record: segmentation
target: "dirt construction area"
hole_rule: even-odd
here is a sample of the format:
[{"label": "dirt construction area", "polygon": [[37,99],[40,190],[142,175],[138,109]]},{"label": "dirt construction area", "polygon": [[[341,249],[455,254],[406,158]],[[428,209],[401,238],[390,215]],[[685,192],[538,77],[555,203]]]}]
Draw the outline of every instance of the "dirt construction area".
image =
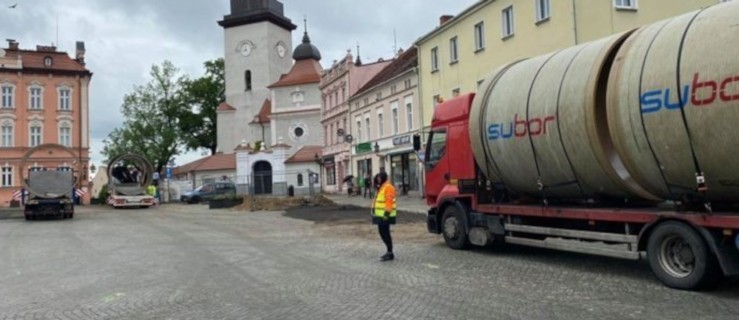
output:
[{"label": "dirt construction area", "polygon": [[[371,214],[370,209],[353,206],[336,205],[331,203],[323,206],[308,206],[294,207],[287,210],[284,215],[291,218],[300,219],[314,222],[317,228],[325,233],[337,236],[351,236],[380,241],[377,229],[371,222]],[[400,211],[397,215],[397,223],[391,227],[393,239],[399,241],[410,241],[417,242],[422,241],[438,242],[440,238],[427,232],[425,220],[425,216],[417,213],[409,213]]]}]

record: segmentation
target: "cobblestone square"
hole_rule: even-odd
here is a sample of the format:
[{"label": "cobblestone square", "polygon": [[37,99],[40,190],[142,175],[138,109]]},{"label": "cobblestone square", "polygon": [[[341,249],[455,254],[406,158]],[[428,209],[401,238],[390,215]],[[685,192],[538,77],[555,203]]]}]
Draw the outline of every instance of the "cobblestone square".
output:
[{"label": "cobblestone square", "polygon": [[[279,212],[240,212],[208,209],[201,205],[169,205],[145,210],[117,210],[87,207],[78,209],[75,219],[26,222],[21,219],[0,220],[0,319],[692,319],[736,319],[739,309],[739,284],[731,280],[712,292],[687,292],[669,289],[657,281],[644,263],[512,246],[456,252],[446,247],[441,237],[428,234],[418,216],[394,227],[397,260],[385,264],[378,261],[384,250],[374,227],[365,220],[343,219],[334,222],[302,220],[321,209],[303,210],[286,215]],[[331,215],[342,214],[340,206]]]}]

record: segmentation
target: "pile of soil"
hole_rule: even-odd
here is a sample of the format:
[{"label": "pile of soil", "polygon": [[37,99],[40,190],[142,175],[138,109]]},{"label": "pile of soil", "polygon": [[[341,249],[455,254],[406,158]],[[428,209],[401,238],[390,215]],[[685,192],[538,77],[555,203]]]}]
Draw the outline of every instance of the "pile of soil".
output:
[{"label": "pile of soil", "polygon": [[[353,206],[331,204],[333,205],[310,207],[296,207],[286,210],[283,216],[314,222],[318,231],[324,234],[341,238],[356,238],[379,242],[377,226],[372,224],[370,208],[365,208]],[[397,216],[397,224],[392,226],[393,240],[435,243],[439,241],[439,236],[428,233],[426,225],[426,215],[400,211]]]},{"label": "pile of soil", "polygon": [[311,197],[279,197],[257,196],[244,196],[244,203],[234,209],[238,211],[282,211],[297,207],[305,207],[328,206],[333,205],[333,202],[322,195]]}]

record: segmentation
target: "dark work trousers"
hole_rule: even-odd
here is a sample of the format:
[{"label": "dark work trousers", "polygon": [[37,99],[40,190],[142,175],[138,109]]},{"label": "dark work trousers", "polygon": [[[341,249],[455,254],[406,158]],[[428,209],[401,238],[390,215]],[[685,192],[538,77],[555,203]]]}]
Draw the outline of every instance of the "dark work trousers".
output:
[{"label": "dark work trousers", "polygon": [[386,245],[388,254],[393,252],[393,248],[391,235],[390,230],[390,224],[386,222],[382,222],[378,224],[378,230],[381,238],[385,245]]}]

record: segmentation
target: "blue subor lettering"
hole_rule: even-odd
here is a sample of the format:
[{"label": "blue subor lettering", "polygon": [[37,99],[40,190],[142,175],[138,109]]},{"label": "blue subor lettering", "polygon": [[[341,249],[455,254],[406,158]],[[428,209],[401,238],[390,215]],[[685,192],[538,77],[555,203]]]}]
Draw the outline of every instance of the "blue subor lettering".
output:
[{"label": "blue subor lettering", "polygon": [[[519,119],[518,114],[515,114],[512,122],[507,123],[495,123],[488,126],[487,130],[488,136],[488,140],[509,139],[516,137],[517,138],[521,138],[529,136],[536,137],[534,136],[546,135],[548,132],[548,124],[556,120],[556,116],[549,116],[538,118],[533,118],[527,121],[524,119]],[[508,130],[506,131],[506,126],[507,124]]]}]

